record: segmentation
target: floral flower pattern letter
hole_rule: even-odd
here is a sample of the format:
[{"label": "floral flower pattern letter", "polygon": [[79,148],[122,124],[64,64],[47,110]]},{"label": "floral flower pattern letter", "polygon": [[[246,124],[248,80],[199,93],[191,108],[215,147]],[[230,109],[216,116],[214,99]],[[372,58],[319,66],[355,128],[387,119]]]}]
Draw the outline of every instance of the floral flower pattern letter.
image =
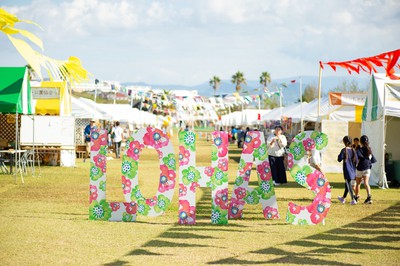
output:
[{"label": "floral flower pattern letter", "polygon": [[[126,146],[129,147],[122,158],[122,177],[131,181],[131,185],[130,189],[124,190],[124,195],[127,202],[131,201],[137,203],[137,214],[145,216],[158,216],[164,213],[170,204],[174,193],[176,174],[176,162],[173,147],[167,135],[162,130],[150,127],[140,129],[134,133],[127,140]],[[148,199],[145,198],[142,194],[139,187],[138,172],[138,162],[142,149],[148,146],[153,147],[158,153],[160,168],[159,185],[156,195]],[[126,164],[126,170],[124,168]]]},{"label": "floral flower pattern letter", "polygon": [[214,224],[228,224],[228,218],[228,137],[226,132],[220,131],[216,131],[212,133],[212,151],[211,153],[212,167],[196,167],[195,158],[196,160],[196,137],[195,133],[188,131],[179,132],[179,138],[180,144],[179,151],[180,169],[179,187],[180,191],[179,196],[179,224],[195,224],[196,220],[196,204],[195,199],[196,187],[212,187],[212,207],[211,222]]},{"label": "floral flower pattern letter", "polygon": [[[136,220],[136,216],[137,206],[135,202],[120,203],[118,202],[106,202],[106,166],[107,144],[107,137],[108,131],[96,129],[91,132],[91,153],[90,178],[89,201],[90,204],[89,209],[89,220],[114,221],[122,221],[131,222]],[[131,182],[128,179],[122,178],[122,185],[124,193],[129,190]]]},{"label": "floral flower pattern letter", "polygon": [[[107,139],[107,131],[103,130],[97,130],[92,132],[92,138],[89,199],[90,203],[89,212],[89,217],[91,220],[120,221],[128,222],[135,221],[137,214],[148,216],[157,216],[163,214],[171,202],[175,188],[176,170],[176,163],[172,144],[167,136],[159,129],[149,127],[138,130],[127,139],[126,145],[127,149],[122,158],[121,173],[122,189],[125,199],[123,203],[106,201],[106,164],[107,144],[105,140]],[[138,164],[141,152],[146,146],[150,146],[157,150],[160,164],[160,173],[158,190],[155,196],[148,199],[144,198],[140,191],[138,180]]]},{"label": "floral flower pattern letter", "polygon": [[[229,206],[229,218],[235,219],[243,217],[243,210],[245,203],[252,204],[257,204],[261,203],[265,219],[278,219],[279,215],[277,203],[274,189],[272,175],[267,157],[264,133],[257,131],[249,131],[246,136],[243,146],[243,150],[238,168],[238,172],[231,198]],[[250,188],[248,187],[253,161],[254,156],[258,179],[258,187],[254,188]]]},{"label": "floral flower pattern letter", "polygon": [[323,221],[329,210],[331,203],[331,191],[329,183],[325,176],[319,171],[309,166],[307,158],[307,152],[310,152],[314,149],[321,151],[325,149],[328,143],[328,138],[326,134],[315,131],[307,131],[297,135],[293,140],[289,148],[289,157],[288,170],[297,183],[313,191],[315,194],[312,204],[308,206],[301,206],[291,202],[289,203],[286,218],[287,222],[294,224],[305,224],[314,225]]}]

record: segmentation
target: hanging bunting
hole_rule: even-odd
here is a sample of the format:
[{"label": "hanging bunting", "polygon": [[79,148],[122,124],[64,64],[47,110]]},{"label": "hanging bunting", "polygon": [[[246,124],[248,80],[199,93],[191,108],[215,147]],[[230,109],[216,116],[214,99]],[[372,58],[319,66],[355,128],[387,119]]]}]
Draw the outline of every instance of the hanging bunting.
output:
[{"label": "hanging bunting", "polygon": [[395,69],[400,68],[400,64],[397,63],[400,56],[400,49],[380,54],[375,56],[356,59],[354,60],[339,62],[326,62],[324,63],[320,61],[320,66],[322,70],[325,67],[322,65],[329,65],[335,72],[337,67],[341,67],[347,69],[350,75],[353,72],[360,73],[360,71],[367,72],[371,74],[373,72],[377,73],[376,67],[381,67],[385,68],[386,74],[390,79],[400,79],[395,75]]}]

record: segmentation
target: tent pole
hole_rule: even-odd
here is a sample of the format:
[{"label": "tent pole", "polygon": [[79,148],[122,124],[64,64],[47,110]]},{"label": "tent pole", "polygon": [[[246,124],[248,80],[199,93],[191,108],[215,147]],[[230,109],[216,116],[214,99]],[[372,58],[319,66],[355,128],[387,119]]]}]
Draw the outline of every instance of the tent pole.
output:
[{"label": "tent pole", "polygon": [[319,71],[318,86],[318,104],[317,117],[317,121],[320,115],[320,104],[321,94],[321,90],[322,74],[322,68],[320,63]]},{"label": "tent pole", "polygon": [[305,131],[304,130],[303,123],[303,109],[302,104],[303,106],[302,95],[302,79],[300,76],[300,86],[299,84],[300,92],[300,105],[301,115],[300,120],[301,132]]},{"label": "tent pole", "polygon": [[[15,142],[14,147],[15,151],[14,158],[14,167],[15,165],[14,171],[15,179],[15,183],[17,183],[17,152],[16,152],[18,149],[18,112],[16,109],[16,116],[15,120],[16,122],[15,127],[16,125],[15,138]],[[17,105],[16,108],[17,110]]]}]

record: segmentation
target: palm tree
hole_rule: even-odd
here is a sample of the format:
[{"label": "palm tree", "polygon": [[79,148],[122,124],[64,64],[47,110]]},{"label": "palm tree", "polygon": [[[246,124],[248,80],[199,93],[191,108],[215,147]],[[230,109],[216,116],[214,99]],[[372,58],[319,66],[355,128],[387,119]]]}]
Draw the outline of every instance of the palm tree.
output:
[{"label": "palm tree", "polygon": [[220,85],[221,80],[220,79],[218,76],[214,76],[210,79],[209,83],[211,87],[212,86],[214,90],[214,97],[216,94],[216,92]]},{"label": "palm tree", "polygon": [[243,73],[239,71],[237,71],[232,77],[232,78],[231,82],[235,84],[236,84],[236,92],[240,92],[241,88],[241,84],[243,84],[247,85],[246,80]]},{"label": "palm tree", "polygon": [[264,91],[267,92],[268,90],[268,83],[272,82],[271,81],[271,77],[269,73],[267,72],[262,72],[261,76],[260,77],[260,85],[261,83],[264,87]]}]

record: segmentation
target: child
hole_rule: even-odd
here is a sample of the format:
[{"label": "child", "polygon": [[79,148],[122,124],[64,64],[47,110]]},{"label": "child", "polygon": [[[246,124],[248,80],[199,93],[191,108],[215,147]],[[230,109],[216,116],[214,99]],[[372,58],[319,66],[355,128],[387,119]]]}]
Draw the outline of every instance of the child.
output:
[{"label": "child", "polygon": [[345,181],[345,189],[343,197],[338,197],[339,201],[344,204],[346,197],[349,191],[352,200],[350,204],[353,205],[357,204],[357,201],[353,192],[355,186],[356,170],[356,166],[358,161],[357,154],[354,148],[352,148],[352,138],[346,135],[343,139],[343,144],[346,146],[343,148],[338,156],[338,162],[343,162],[343,173]]},{"label": "child", "polygon": [[369,145],[369,141],[367,135],[360,136],[360,142],[361,146],[356,150],[359,161],[358,166],[357,164],[356,179],[357,184],[355,191],[357,201],[359,197],[359,192],[362,179],[367,192],[367,198],[364,203],[367,204],[372,204],[372,199],[371,192],[369,184],[369,178],[371,171],[372,164],[376,162],[376,158],[373,156],[372,151]]}]

